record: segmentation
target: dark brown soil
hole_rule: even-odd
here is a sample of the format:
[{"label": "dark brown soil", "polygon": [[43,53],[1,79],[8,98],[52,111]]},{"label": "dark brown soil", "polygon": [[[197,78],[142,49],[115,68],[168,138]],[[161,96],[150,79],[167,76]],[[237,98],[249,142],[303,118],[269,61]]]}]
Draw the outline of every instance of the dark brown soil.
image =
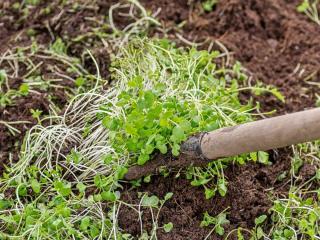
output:
[{"label": "dark brown soil", "polygon": [[[220,41],[231,51],[233,58],[240,61],[249,71],[256,80],[277,86],[286,97],[286,103],[281,103],[272,96],[266,95],[253,98],[261,103],[262,109],[266,111],[276,109],[278,114],[300,110],[315,106],[316,93],[320,93],[318,86],[309,84],[306,80],[320,83],[320,27],[295,10],[299,0],[268,0],[264,1],[254,0],[228,0],[220,1],[211,13],[206,13],[202,10],[200,1],[173,0],[143,0],[142,3],[151,11],[161,10],[158,17],[168,29],[168,37],[177,39],[177,33],[189,40],[200,42],[207,40]],[[204,239],[211,229],[199,227],[205,211],[214,216],[228,207],[228,218],[231,223],[226,230],[231,230],[239,226],[250,229],[254,224],[254,219],[261,214],[266,214],[271,205],[270,190],[279,195],[286,195],[285,180],[281,182],[276,180],[279,175],[290,168],[290,150],[282,149],[277,152],[270,152],[273,165],[267,166],[252,163],[244,166],[231,166],[224,171],[229,183],[227,197],[216,196],[209,201],[204,198],[203,189],[194,187],[182,177],[176,179],[174,173],[165,178],[161,176],[152,176],[152,182],[133,189],[128,185],[123,192],[123,199],[132,203],[139,203],[138,192],[147,192],[162,197],[168,192],[173,192],[173,197],[163,206],[158,221],[159,227],[171,221],[175,226],[169,234],[159,229],[157,239]],[[36,32],[34,37],[40,45],[48,46],[59,37],[68,43],[68,55],[80,58],[84,67],[94,74],[96,69],[84,51],[88,47],[97,59],[103,77],[108,78],[109,58],[106,53],[106,48],[99,37],[83,37],[85,33],[96,27],[101,27],[101,32],[108,33],[110,29],[101,26],[105,19],[110,6],[118,1],[100,0],[89,4],[88,1],[80,1],[76,7],[71,1],[62,7],[62,1],[42,1],[40,6],[30,7],[28,15],[24,18],[22,11],[13,9],[13,0],[0,1],[0,56],[9,49],[30,45],[31,39],[26,30],[33,28]],[[41,109],[44,114],[48,113],[49,104],[47,99],[49,95],[55,96],[55,101],[63,108],[67,100],[66,92],[53,88],[48,91],[19,98],[13,106],[0,109],[0,121],[30,121],[30,124],[14,125],[22,133],[13,137],[4,126],[0,124],[0,170],[12,154],[15,161],[25,132],[37,122],[31,117],[30,109]],[[119,214],[119,224],[123,230],[136,236],[140,234],[140,227],[137,214],[124,206]],[[151,213],[146,209],[142,218],[146,229],[151,231]],[[17,88],[23,79],[9,78],[10,87]],[[115,16],[115,22],[118,27],[125,26],[124,17]],[[308,165],[301,170],[301,176],[306,178],[311,174]],[[59,85],[73,87],[73,83],[65,79]],[[53,65],[59,66],[58,62],[45,62],[42,66]],[[41,71],[41,77],[49,74],[45,67]],[[78,42],[71,41],[80,35],[84,38]],[[50,6],[50,12],[46,14],[41,10]],[[22,67],[19,76],[24,75],[27,70]],[[214,233],[210,239],[220,239]],[[162,34],[154,30],[153,35]],[[244,92],[246,99],[251,95]],[[91,21],[93,16],[98,21]],[[0,65],[1,70],[6,65]],[[53,78],[52,71],[49,75]],[[235,239],[234,235],[229,239]]]}]

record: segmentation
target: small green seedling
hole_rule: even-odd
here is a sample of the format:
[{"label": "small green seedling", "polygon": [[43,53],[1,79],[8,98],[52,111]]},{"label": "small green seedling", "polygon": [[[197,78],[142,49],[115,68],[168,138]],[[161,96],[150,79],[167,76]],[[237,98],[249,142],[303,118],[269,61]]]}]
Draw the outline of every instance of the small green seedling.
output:
[{"label": "small green seedling", "polygon": [[297,11],[305,14],[312,20],[319,25],[320,25],[320,20],[318,12],[318,8],[319,0],[303,0],[303,2],[297,7]]},{"label": "small green seedling", "polygon": [[173,223],[172,222],[168,222],[170,223],[164,224],[163,228],[166,233],[168,233],[172,231],[173,227]]},{"label": "small green seedling", "polygon": [[40,117],[43,111],[42,111],[38,109],[30,109],[30,111],[32,115],[33,118],[37,120],[38,124],[39,123],[41,122]]},{"label": "small green seedling", "polygon": [[258,240],[263,238],[265,235],[261,226],[265,221],[266,221],[267,217],[266,215],[262,215],[258,217],[255,220],[255,233],[256,237]]},{"label": "small green seedling", "polygon": [[203,219],[200,225],[202,227],[207,227],[211,225],[213,225],[213,228],[207,237],[212,234],[213,231],[219,235],[222,236],[224,235],[225,231],[224,226],[230,224],[230,222],[227,218],[227,213],[224,212],[227,210],[225,210],[219,214],[215,217],[210,216],[207,211],[206,213],[205,211]]},{"label": "small green seedling", "polygon": [[202,2],[202,5],[203,9],[207,12],[211,12],[216,4],[218,3],[218,0],[206,0]]}]

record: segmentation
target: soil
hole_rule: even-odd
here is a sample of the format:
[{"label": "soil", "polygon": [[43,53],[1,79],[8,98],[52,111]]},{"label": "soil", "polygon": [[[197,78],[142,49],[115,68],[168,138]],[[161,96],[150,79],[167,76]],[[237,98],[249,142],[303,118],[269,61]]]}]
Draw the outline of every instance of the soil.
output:
[{"label": "soil", "polygon": [[[140,2],[149,10],[154,12],[161,9],[157,17],[167,29],[168,38],[178,39],[178,34],[191,41],[201,42],[206,41],[201,47],[206,48],[210,41],[219,41],[227,47],[233,59],[240,61],[253,77],[253,81],[259,80],[266,84],[272,84],[279,88],[285,97],[287,102],[282,103],[271,95],[255,96],[247,92],[243,93],[243,99],[251,98],[260,102],[262,111],[277,110],[277,114],[292,112],[315,106],[316,94],[320,94],[319,85],[311,85],[312,82],[320,84],[320,27],[305,16],[295,11],[300,0],[268,0],[264,1],[254,0],[243,1],[239,0],[221,0],[210,13],[204,12],[199,1],[144,0]],[[126,184],[123,194],[123,199],[131,203],[139,203],[138,192],[145,192],[163,197],[167,192],[173,192],[173,196],[162,208],[158,221],[159,226],[169,222],[173,222],[174,228],[170,233],[158,230],[158,239],[204,239],[211,229],[199,227],[205,211],[213,216],[228,208],[228,217],[230,224],[225,231],[231,230],[239,226],[249,229],[254,226],[254,219],[261,214],[268,214],[268,210],[271,206],[270,192],[280,195],[287,195],[286,179],[278,181],[278,176],[290,168],[291,154],[290,148],[270,152],[272,165],[268,166],[252,163],[241,166],[231,165],[224,171],[228,181],[228,191],[225,197],[216,196],[208,201],[204,199],[203,189],[191,186],[189,181],[182,177],[176,178],[174,172],[167,177],[153,176],[149,184],[144,183],[136,189]],[[82,63],[93,75],[96,69],[84,52],[88,47],[97,59],[103,78],[108,79],[109,56],[106,54],[108,49],[98,37],[86,37],[81,41],[73,43],[72,39],[83,35],[95,27],[100,27],[111,5],[117,1],[100,0],[90,4],[84,2],[75,7],[72,3],[62,6],[60,1],[41,1],[41,6],[30,7],[30,14],[24,19],[21,12],[12,8],[13,0],[5,0],[0,2],[0,55],[2,56],[7,50],[30,45],[31,38],[26,31],[31,28],[37,31],[34,37],[40,45],[48,46],[59,37],[69,43],[68,54],[81,59]],[[63,108],[68,100],[67,92],[57,88],[52,88],[47,91],[40,91],[18,99],[14,105],[0,109],[0,121],[30,121],[29,124],[14,125],[22,133],[14,136],[0,123],[0,171],[9,160],[11,155],[16,161],[23,136],[36,122],[31,116],[30,109],[41,109],[45,115],[49,109],[48,95],[53,96],[57,104]],[[140,226],[136,212],[124,206],[119,214],[119,224],[123,230],[136,236],[140,234]],[[59,62],[45,62],[40,70],[40,76],[57,77],[44,66],[53,65],[59,67]],[[142,217],[145,229],[151,230],[152,216],[146,208]],[[300,173],[302,180],[310,175],[311,167],[305,164]],[[115,16],[115,24],[121,28],[127,24],[122,16]],[[23,80],[9,77],[10,87],[17,88]],[[73,88],[73,83],[64,78],[59,84]],[[27,71],[22,66],[18,75],[23,76]],[[41,9],[50,6],[50,12],[46,14]],[[164,34],[154,29],[151,34],[156,35]],[[109,28],[102,28],[105,33],[111,32]],[[222,239],[213,234],[210,239]],[[34,62],[41,61],[34,56]],[[7,66],[0,63],[0,69]],[[94,16],[97,21],[90,21]],[[228,239],[236,239],[234,235]]]}]

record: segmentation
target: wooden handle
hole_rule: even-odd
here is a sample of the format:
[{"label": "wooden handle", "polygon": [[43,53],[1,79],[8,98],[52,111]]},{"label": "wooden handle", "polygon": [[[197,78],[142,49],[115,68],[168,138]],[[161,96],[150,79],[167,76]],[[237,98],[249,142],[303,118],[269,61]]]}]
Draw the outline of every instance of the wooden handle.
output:
[{"label": "wooden handle", "polygon": [[263,151],[272,149],[315,140],[320,139],[320,108],[313,109],[304,111],[252,122],[232,127],[223,128],[206,134],[202,137],[200,145],[203,156],[208,159],[217,159],[217,158],[233,156],[244,153],[259,151]]},{"label": "wooden handle", "polygon": [[269,150],[304,142],[320,139],[320,108],[319,108],[304,111],[252,122],[236,126],[223,128],[207,133],[202,133],[191,137],[181,145],[181,153],[178,159],[173,159],[169,156],[165,156],[161,158],[157,158],[149,162],[142,166],[135,166],[131,167],[125,177],[128,180],[136,179],[153,172],[161,166],[173,167],[202,166],[206,165],[209,161],[220,158],[234,156],[244,153]]}]

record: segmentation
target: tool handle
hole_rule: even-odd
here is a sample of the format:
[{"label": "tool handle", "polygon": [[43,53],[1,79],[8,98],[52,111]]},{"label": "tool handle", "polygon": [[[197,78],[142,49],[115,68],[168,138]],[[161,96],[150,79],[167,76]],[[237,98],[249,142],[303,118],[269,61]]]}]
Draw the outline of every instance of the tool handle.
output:
[{"label": "tool handle", "polygon": [[228,127],[207,133],[202,138],[200,143],[201,151],[204,157],[211,160],[223,157],[229,157],[244,153],[259,151],[263,151],[272,149],[315,140],[320,139],[320,108],[313,109],[285,115],[248,123],[232,127]]},{"label": "tool handle", "polygon": [[320,108],[313,109],[271,118],[248,123],[236,126],[223,128],[207,133],[201,133],[191,137],[181,145],[181,153],[178,159],[174,159],[165,156],[161,158],[157,158],[149,162],[142,166],[132,166],[124,177],[128,180],[136,179],[153,172],[162,166],[182,168],[189,166],[204,166],[210,161],[220,158],[234,156],[245,153],[260,151],[264,151],[291,145],[320,139]]}]

